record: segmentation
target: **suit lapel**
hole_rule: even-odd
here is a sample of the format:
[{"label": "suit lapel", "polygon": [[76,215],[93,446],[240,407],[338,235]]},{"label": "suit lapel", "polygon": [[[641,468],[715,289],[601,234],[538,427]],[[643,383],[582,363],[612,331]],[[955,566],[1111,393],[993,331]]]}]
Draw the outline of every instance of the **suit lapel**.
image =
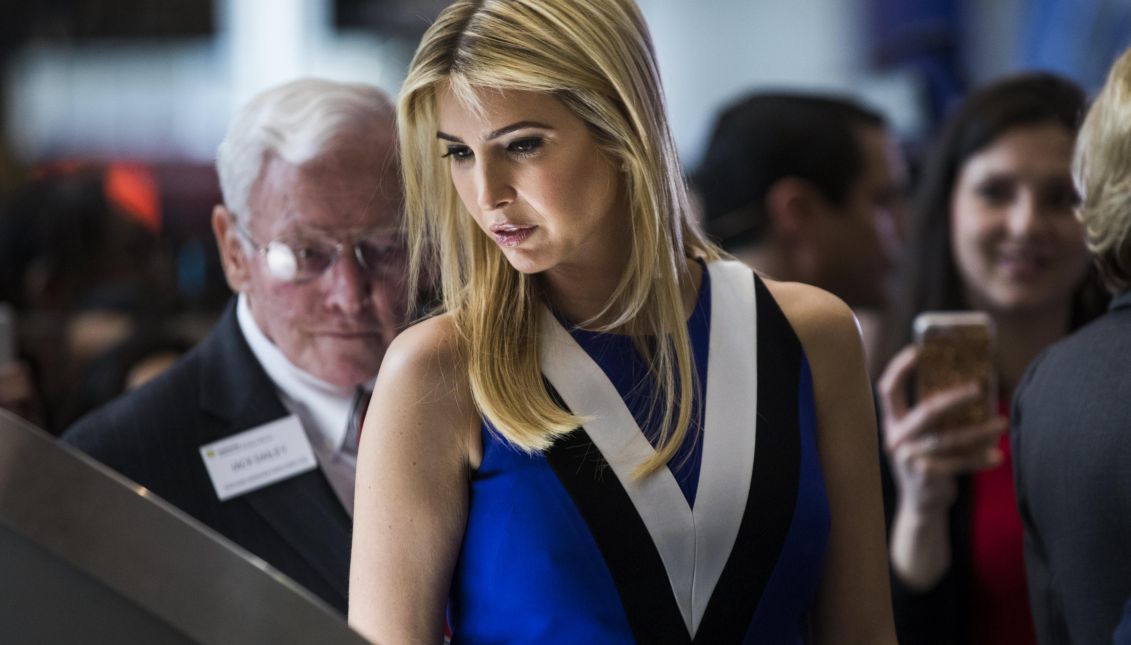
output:
[{"label": "suit lapel", "polygon": [[[249,506],[314,569],[334,588],[344,592],[347,579],[352,522],[320,470],[314,470],[249,493],[224,503],[228,504],[241,500]],[[216,333],[202,361],[200,407],[217,418],[215,423],[201,425],[197,442],[201,445],[236,434],[288,415],[276,393],[276,389],[247,344],[238,324],[233,300],[219,322]]]}]

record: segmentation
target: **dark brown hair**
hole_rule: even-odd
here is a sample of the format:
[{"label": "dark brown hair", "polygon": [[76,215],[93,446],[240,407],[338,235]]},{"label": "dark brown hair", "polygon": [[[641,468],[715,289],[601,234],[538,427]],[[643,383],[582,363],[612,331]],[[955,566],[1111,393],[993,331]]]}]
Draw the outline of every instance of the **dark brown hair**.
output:
[{"label": "dark brown hair", "polygon": [[[910,341],[912,320],[919,312],[937,310],[960,310],[969,308],[963,293],[962,284],[952,252],[951,219],[951,195],[961,168],[970,157],[991,145],[1006,132],[1020,127],[1056,123],[1075,136],[1081,124],[1086,106],[1086,98],[1082,90],[1071,81],[1049,73],[1026,73],[1001,80],[971,94],[948,121],[925,168],[914,199],[911,227],[900,273],[900,283],[889,324],[888,345],[884,354],[889,358]],[[1093,269],[1089,271],[1074,295],[1071,325],[1073,329],[1103,313],[1107,299]]]}]

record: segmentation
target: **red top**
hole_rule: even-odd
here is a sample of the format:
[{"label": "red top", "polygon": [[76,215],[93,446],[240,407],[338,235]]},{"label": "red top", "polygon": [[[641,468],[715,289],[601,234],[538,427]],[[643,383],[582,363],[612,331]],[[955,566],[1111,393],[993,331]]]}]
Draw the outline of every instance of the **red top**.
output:
[{"label": "red top", "polygon": [[[1012,477],[1012,462],[1008,436],[1003,434],[998,445],[1004,457],[1000,466],[974,474],[972,484],[972,545],[974,596],[972,600],[972,632],[974,645],[1036,645],[1036,639],[1029,605],[1022,546],[1023,529],[1017,506]],[[1008,416],[1008,402],[998,405],[1003,416]]]}]

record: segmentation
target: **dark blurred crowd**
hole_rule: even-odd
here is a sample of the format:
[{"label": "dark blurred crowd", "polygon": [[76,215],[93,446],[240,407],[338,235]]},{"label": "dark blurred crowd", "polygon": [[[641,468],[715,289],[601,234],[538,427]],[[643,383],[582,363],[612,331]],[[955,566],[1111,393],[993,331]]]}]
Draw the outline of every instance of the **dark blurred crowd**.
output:
[{"label": "dark blurred crowd", "polygon": [[[199,216],[219,197],[213,174],[189,168],[157,170],[138,163],[73,162],[52,164],[30,170],[28,180],[4,201],[0,215],[0,299],[6,306],[0,341],[11,358],[0,369],[0,398],[6,407],[17,411],[56,435],[81,416],[147,380],[190,348],[207,328],[226,297],[206,223]],[[195,193],[178,204],[186,185]]]}]

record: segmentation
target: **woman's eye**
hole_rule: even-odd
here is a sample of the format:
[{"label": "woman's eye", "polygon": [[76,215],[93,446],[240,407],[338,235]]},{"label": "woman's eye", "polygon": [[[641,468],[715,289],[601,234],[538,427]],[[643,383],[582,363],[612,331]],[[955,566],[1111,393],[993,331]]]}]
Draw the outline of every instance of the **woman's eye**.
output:
[{"label": "woman's eye", "polygon": [[459,162],[471,159],[473,155],[471,150],[469,147],[460,145],[452,145],[447,147],[446,153],[442,154],[440,158],[450,158],[454,161]]},{"label": "woman's eye", "polygon": [[1007,204],[1013,200],[1014,194],[1013,188],[1009,183],[1003,182],[990,182],[976,187],[976,193],[983,199],[993,205],[1003,205]]},{"label": "woman's eye", "polygon": [[524,156],[528,156],[533,154],[539,150],[543,144],[542,138],[526,138],[513,141],[507,147],[508,151],[512,153]]}]

